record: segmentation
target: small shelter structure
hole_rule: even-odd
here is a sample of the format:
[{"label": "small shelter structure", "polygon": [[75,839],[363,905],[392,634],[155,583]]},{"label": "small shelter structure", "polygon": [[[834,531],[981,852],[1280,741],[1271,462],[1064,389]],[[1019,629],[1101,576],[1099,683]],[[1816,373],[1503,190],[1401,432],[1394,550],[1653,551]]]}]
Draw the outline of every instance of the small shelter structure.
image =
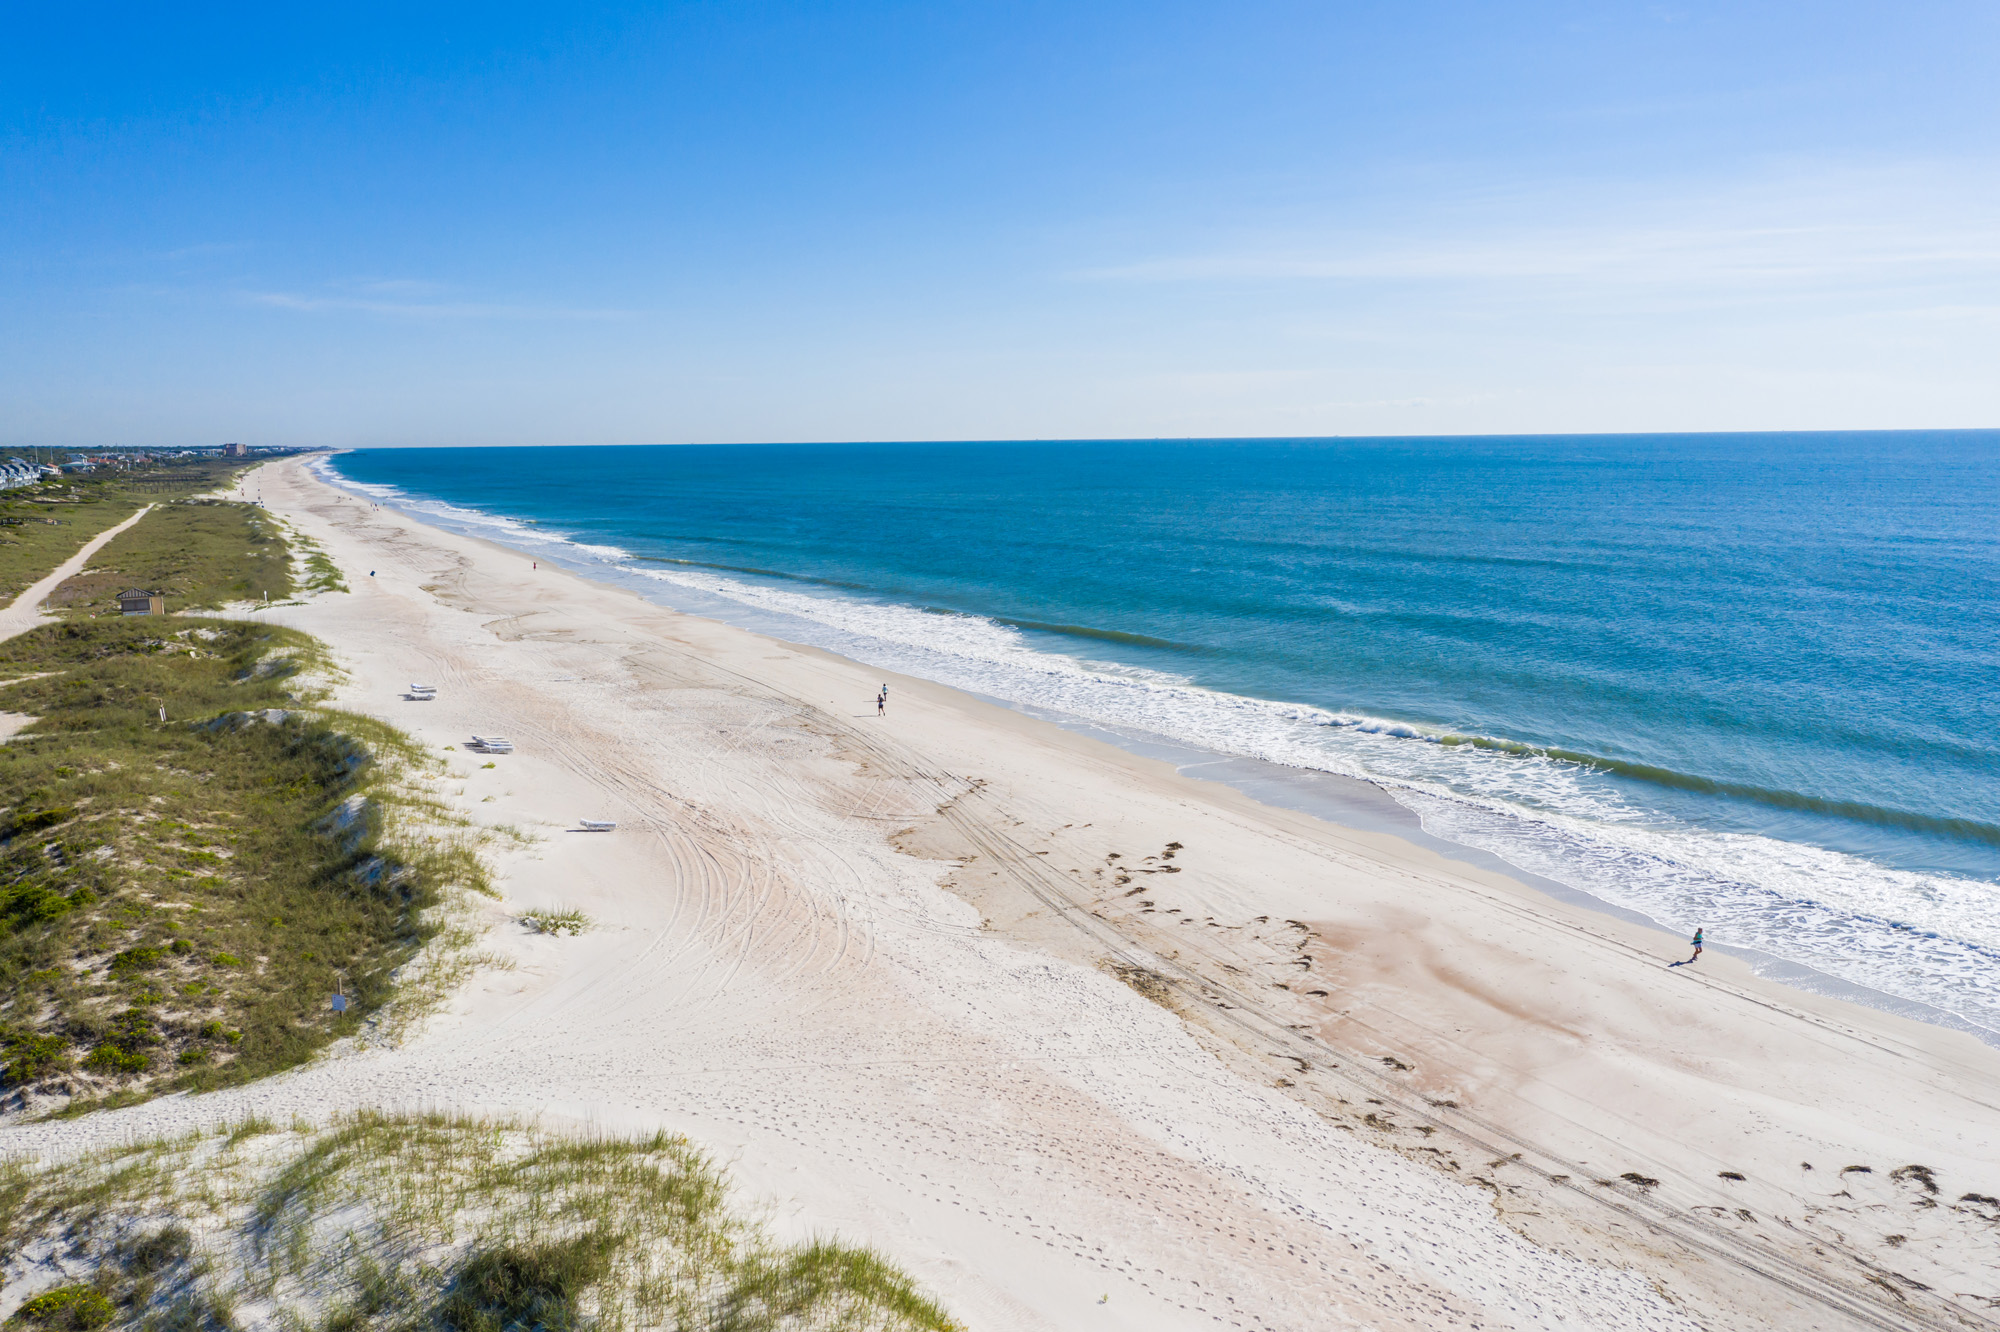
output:
[{"label": "small shelter structure", "polygon": [[131,589],[119,594],[117,600],[122,615],[143,615],[148,614],[161,615],[165,613],[163,595],[142,590]]}]

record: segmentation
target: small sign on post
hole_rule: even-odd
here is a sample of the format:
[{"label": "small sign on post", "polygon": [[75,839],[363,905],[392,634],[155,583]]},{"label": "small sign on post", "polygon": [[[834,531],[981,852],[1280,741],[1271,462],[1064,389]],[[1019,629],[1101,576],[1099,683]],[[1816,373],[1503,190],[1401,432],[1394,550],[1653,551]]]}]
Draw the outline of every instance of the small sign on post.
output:
[{"label": "small sign on post", "polygon": [[348,1010],[349,1002],[344,993],[344,973],[337,973],[336,991],[331,1000],[332,1011],[336,1013],[343,1013]]}]

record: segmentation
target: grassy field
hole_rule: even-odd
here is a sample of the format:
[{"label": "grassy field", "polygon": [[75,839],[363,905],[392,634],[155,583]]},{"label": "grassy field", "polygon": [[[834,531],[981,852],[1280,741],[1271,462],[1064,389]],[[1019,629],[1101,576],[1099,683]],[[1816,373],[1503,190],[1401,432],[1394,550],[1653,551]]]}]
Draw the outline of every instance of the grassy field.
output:
[{"label": "grassy field", "polygon": [[282,602],[293,595],[292,559],[276,522],[255,505],[211,500],[181,500],[162,504],[139,523],[110,542],[91,559],[91,568],[63,582],[45,603],[50,611],[70,615],[118,615],[117,595],[129,587],[163,594],[168,613],[220,608],[231,603]]},{"label": "grassy field", "polygon": [[[782,1247],[731,1207],[727,1182],[715,1165],[681,1137],[575,1139],[515,1123],[433,1116],[362,1115],[327,1126],[280,1127],[257,1121],[173,1141],[123,1146],[50,1168],[19,1162],[0,1165],[0,1255],[47,1249],[92,1278],[55,1286],[49,1266],[37,1265],[21,1322],[47,1328],[227,1329],[248,1322],[309,1332],[531,1332],[671,1328],[691,1332],[772,1332],[813,1329],[952,1332],[959,1326],[902,1273],[873,1253],[824,1239]],[[23,1259],[8,1278],[29,1274]]]},{"label": "grassy field", "polygon": [[162,463],[130,471],[80,475],[36,486],[0,492],[0,603],[13,598],[75,553],[88,540],[132,514],[143,505],[193,495],[224,485],[245,466],[242,462],[204,459]]}]

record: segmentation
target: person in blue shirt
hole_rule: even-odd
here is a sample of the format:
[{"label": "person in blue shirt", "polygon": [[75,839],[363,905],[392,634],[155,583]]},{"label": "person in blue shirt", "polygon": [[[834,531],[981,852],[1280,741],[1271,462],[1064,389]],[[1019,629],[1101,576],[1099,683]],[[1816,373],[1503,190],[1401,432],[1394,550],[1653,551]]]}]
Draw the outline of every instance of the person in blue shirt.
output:
[{"label": "person in blue shirt", "polygon": [[1693,953],[1691,957],[1682,961],[1669,964],[1670,968],[1688,965],[1699,959],[1703,949],[1703,929],[1698,927],[1692,939]]}]

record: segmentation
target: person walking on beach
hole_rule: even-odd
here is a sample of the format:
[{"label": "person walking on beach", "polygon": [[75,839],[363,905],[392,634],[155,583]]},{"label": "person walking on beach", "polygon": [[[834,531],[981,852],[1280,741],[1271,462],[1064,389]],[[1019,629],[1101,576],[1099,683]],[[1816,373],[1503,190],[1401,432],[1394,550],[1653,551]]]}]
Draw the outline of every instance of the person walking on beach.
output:
[{"label": "person walking on beach", "polygon": [[886,691],[878,694],[877,702],[878,708],[878,717],[885,716],[886,696]]},{"label": "person walking on beach", "polygon": [[1698,927],[1692,939],[1693,952],[1689,959],[1669,964],[1670,969],[1676,967],[1687,965],[1697,961],[1703,950],[1703,928]]}]

